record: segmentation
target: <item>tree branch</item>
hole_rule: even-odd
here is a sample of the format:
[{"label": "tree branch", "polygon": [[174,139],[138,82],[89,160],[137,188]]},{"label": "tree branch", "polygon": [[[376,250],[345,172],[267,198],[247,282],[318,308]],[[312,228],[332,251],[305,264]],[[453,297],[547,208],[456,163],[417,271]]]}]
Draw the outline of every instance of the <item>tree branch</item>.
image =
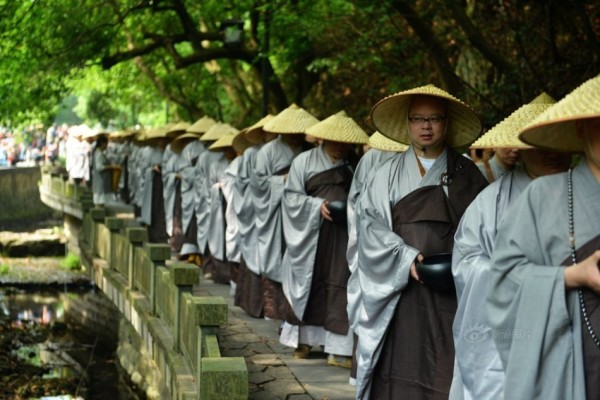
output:
[{"label": "tree branch", "polygon": [[445,3],[466,35],[469,41],[493,66],[506,75],[510,76],[514,74],[514,68],[507,62],[505,57],[495,51],[485,40],[481,32],[472,22],[467,15],[463,7],[458,2],[452,1]]},{"label": "tree branch", "polygon": [[408,2],[401,0],[393,0],[391,4],[405,19],[419,37],[425,48],[435,62],[436,67],[440,75],[444,88],[455,95],[457,95],[463,91],[461,83],[459,78],[456,74],[453,67],[450,63],[448,54],[446,50],[436,38],[434,33],[417,14]]}]

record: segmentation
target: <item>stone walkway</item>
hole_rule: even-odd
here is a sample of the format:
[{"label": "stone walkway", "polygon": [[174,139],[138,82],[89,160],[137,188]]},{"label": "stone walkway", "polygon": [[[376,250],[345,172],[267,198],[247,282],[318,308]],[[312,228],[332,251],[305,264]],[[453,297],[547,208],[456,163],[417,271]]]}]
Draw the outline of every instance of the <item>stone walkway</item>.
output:
[{"label": "stone walkway", "polygon": [[350,400],[355,398],[355,388],[349,384],[349,370],[327,365],[327,355],[317,348],[313,348],[310,359],[296,359],[293,355],[293,349],[280,344],[277,332],[278,322],[250,317],[240,308],[233,304],[233,298],[229,295],[230,286],[215,284],[210,280],[202,279],[199,285],[194,287],[194,295],[222,296],[228,304],[229,312],[229,324],[219,331],[219,342],[223,356],[241,356],[245,358],[249,374],[249,400]]}]

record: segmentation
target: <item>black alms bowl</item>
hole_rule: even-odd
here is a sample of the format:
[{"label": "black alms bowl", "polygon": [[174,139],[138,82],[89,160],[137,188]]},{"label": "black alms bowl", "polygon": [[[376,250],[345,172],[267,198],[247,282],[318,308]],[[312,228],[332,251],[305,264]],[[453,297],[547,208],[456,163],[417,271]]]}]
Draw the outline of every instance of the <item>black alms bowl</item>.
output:
[{"label": "black alms bowl", "polygon": [[347,224],[347,206],[346,202],[342,201],[331,201],[327,206],[329,210],[331,218],[332,218],[334,223],[339,224]]},{"label": "black alms bowl", "polygon": [[417,263],[416,267],[419,277],[423,284],[434,290],[444,292],[450,292],[455,289],[451,266],[452,264],[452,253],[443,253],[426,257],[424,259],[421,263]]}]

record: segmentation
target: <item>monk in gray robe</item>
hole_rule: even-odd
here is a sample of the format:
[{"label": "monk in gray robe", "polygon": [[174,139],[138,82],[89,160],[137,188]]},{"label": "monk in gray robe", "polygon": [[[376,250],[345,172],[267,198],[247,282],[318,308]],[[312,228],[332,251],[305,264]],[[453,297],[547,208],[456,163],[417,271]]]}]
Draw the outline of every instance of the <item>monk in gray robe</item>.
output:
[{"label": "monk in gray robe", "polygon": [[534,149],[518,140],[520,129],[555,103],[554,99],[544,93],[531,102],[522,106],[487,132],[473,144],[471,148],[499,147],[514,149],[519,152],[522,162],[511,172],[505,175],[485,189],[472,203],[463,216],[455,236],[453,255],[453,272],[457,292],[458,306],[453,326],[456,360],[450,396],[452,400],[471,399],[495,399],[502,398],[504,385],[504,376],[502,364],[493,339],[494,333],[489,325],[486,308],[482,306],[486,299],[491,263],[491,256],[499,226],[503,218],[511,218],[509,210],[511,206],[531,181],[537,177],[566,171],[572,159],[569,153],[560,153]]},{"label": "monk in gray robe", "polygon": [[92,179],[93,201],[95,205],[103,206],[108,202],[112,200],[111,181],[112,177],[112,173],[110,168],[112,165],[106,154],[106,150],[108,145],[108,135],[100,135],[96,141],[96,144],[93,155],[93,175]]},{"label": "monk in gray robe", "polygon": [[358,320],[359,340],[357,351],[358,365],[356,399],[425,399],[448,398],[454,361],[454,352],[451,329],[456,307],[456,295],[451,291],[442,291],[423,283],[415,265],[427,257],[452,251],[454,232],[465,209],[487,183],[473,162],[452,149],[472,142],[482,130],[479,118],[470,108],[441,89],[429,85],[392,95],[376,104],[371,113],[374,125],[383,134],[398,141],[411,144],[409,149],[384,163],[365,187],[359,203],[360,220],[358,230],[358,270],[364,316]]},{"label": "monk in gray robe", "polygon": [[240,254],[239,264],[235,280],[234,302],[253,317],[260,317],[263,311],[262,290],[260,282],[260,270],[258,264],[258,254],[256,222],[256,215],[251,185],[254,177],[257,154],[264,144],[276,138],[276,134],[264,132],[262,128],[273,116],[269,115],[245,130],[244,135],[253,145],[246,149],[241,156],[233,186],[233,207],[239,232]]},{"label": "monk in gray robe", "polygon": [[225,176],[225,171],[236,156],[235,150],[233,149],[232,144],[235,133],[231,133],[216,141],[208,150],[221,153],[222,157],[210,166],[208,181],[209,186],[210,208],[208,227],[210,233],[208,237],[207,244],[212,259],[213,265],[212,278],[215,283],[230,284],[231,263],[226,256],[226,211],[227,207],[226,198],[223,191],[223,183]]},{"label": "monk in gray robe", "polygon": [[196,139],[191,141],[185,145],[182,151],[182,161],[178,173],[181,189],[181,218],[182,230],[184,237],[182,246],[179,255],[179,259],[185,259],[193,263],[197,260],[195,255],[199,253],[197,245],[197,226],[195,212],[195,192],[194,188],[195,168],[200,155],[207,150],[204,145],[196,136]]},{"label": "monk in gray robe", "polygon": [[259,317],[263,315],[263,309],[267,310],[267,317],[273,319],[284,319],[286,303],[281,284],[281,262],[285,248],[281,220],[281,198],[286,177],[293,159],[309,146],[304,140],[306,128],[318,123],[317,119],[309,113],[293,103],[265,124],[261,130],[280,137],[265,144],[257,153],[254,171],[250,183],[251,197],[254,207],[257,244],[257,256],[254,266],[244,259],[244,263],[240,264],[240,275],[241,283],[238,288],[245,296],[238,297],[236,292],[236,302],[252,316]]},{"label": "monk in gray robe", "polygon": [[600,397],[600,345],[598,341],[600,325],[600,314],[598,310],[600,287],[600,116],[600,76],[586,82],[539,116],[523,130],[519,138],[526,143],[548,149],[568,151],[583,151],[586,155],[572,171],[540,178],[530,183],[511,208],[510,218],[503,218],[492,255],[492,264],[487,301],[489,321],[494,333],[493,337],[505,370],[504,399],[596,399]]},{"label": "monk in gray robe", "polygon": [[[329,354],[328,364],[350,368],[353,343],[353,336],[348,326],[346,288],[350,272],[345,255],[348,241],[346,205],[354,171],[358,158],[353,145],[362,145],[368,141],[368,136],[355,122],[342,111],[309,128],[306,133],[322,141],[321,145],[298,156],[293,162],[286,182],[282,203],[283,226],[286,243],[286,250],[282,263],[282,283],[284,292],[294,314],[287,317],[279,342],[306,352],[313,345],[322,343],[310,343],[311,329],[315,338],[323,336],[324,351]],[[336,213],[332,214],[330,208],[335,206]]]},{"label": "monk in gray robe", "polygon": [[141,169],[143,180],[142,194],[140,207],[141,211],[140,220],[148,229],[148,241],[152,243],[167,243],[168,238],[167,234],[165,216],[163,187],[162,172],[163,153],[168,143],[165,128],[154,128],[148,132],[146,138],[148,146],[143,154],[143,163]]},{"label": "monk in gray robe", "polygon": [[489,159],[483,158],[477,165],[483,175],[485,176],[489,183],[491,183],[513,170],[519,160],[519,151],[515,148],[502,148],[498,147],[493,149],[495,154]]},{"label": "monk in gray robe", "polygon": [[[357,264],[358,260],[357,233],[357,227],[360,216],[356,214],[358,202],[364,186],[370,177],[372,177],[381,164],[391,158],[399,152],[405,151],[408,147],[385,137],[378,132],[374,132],[369,138],[369,149],[361,158],[357,166],[348,195],[348,243],[346,255],[350,272],[347,287],[347,310],[349,321],[349,325],[354,334],[358,336],[358,325],[359,315],[362,310],[360,296],[361,291],[358,279]],[[356,372],[356,358],[354,353],[353,364],[349,382],[355,386]],[[355,336],[354,344],[356,348],[358,340]]]}]

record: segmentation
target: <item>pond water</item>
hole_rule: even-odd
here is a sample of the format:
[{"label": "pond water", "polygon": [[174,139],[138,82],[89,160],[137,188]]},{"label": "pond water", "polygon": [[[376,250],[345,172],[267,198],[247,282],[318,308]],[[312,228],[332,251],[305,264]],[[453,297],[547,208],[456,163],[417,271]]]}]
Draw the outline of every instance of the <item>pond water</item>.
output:
[{"label": "pond water", "polygon": [[63,289],[20,289],[12,287],[0,287],[0,399],[79,399],[92,400],[96,399],[127,400],[144,399],[143,395],[130,383],[124,370],[120,367],[115,353],[118,343],[118,318],[99,318],[103,306],[109,303],[103,293],[86,287]]}]

